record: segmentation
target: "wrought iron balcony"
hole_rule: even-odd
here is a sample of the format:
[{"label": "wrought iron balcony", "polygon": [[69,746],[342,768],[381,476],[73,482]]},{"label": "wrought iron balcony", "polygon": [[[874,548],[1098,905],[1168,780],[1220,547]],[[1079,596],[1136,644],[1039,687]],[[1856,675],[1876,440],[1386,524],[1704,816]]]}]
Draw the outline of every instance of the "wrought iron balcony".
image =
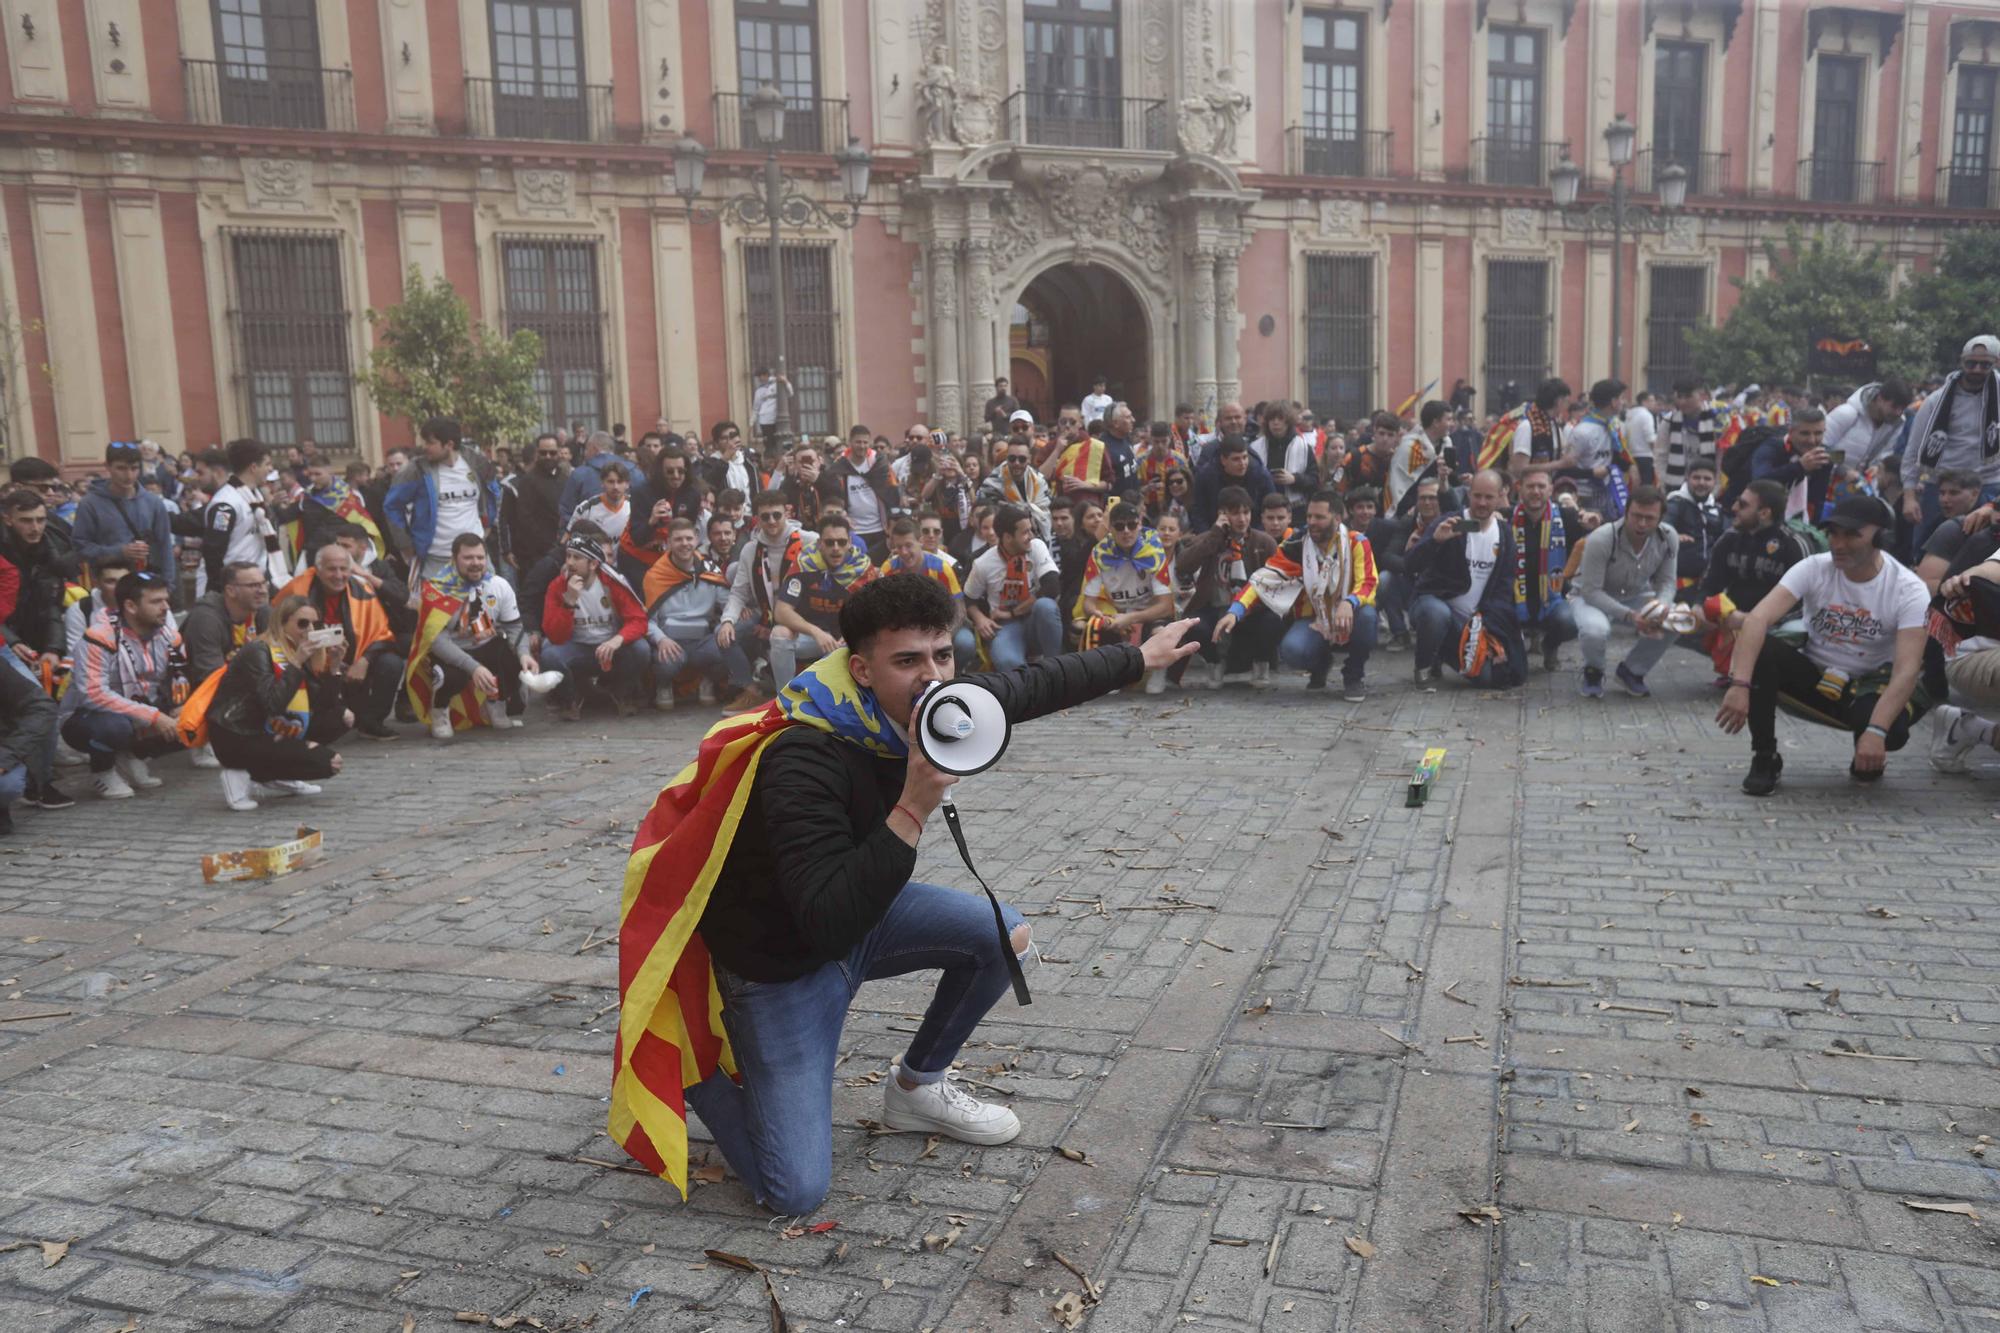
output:
[{"label": "wrought iron balcony", "polygon": [[1491,136],[1472,139],[1467,172],[1468,181],[1476,184],[1539,187],[1547,187],[1555,165],[1569,154],[1569,141],[1543,141]]},{"label": "wrought iron balcony", "polygon": [[1315,126],[1294,126],[1287,131],[1287,171],[1295,176],[1384,179],[1391,175],[1392,131],[1364,131],[1341,134]]},{"label": "wrought iron balcony", "polygon": [[1869,204],[1878,202],[1878,185],[1882,163],[1858,161],[1840,156],[1816,155],[1799,160],[1797,181],[1797,198],[1818,202],[1853,203]]},{"label": "wrought iron balcony", "polygon": [[1731,154],[1724,152],[1705,152],[1689,154],[1664,154],[1655,149],[1646,149],[1635,155],[1632,181],[1634,190],[1640,193],[1657,192],[1657,172],[1664,172],[1669,165],[1680,165],[1687,173],[1687,192],[1689,196],[1720,197],[1728,192],[1728,168]]},{"label": "wrought iron balcony", "polygon": [[1950,208],[1989,211],[2000,210],[2000,170],[1967,162],[1947,164],[1939,169],[1935,199],[1937,206]]},{"label": "wrought iron balcony", "polygon": [[541,83],[524,80],[471,77],[466,78],[465,131],[468,137],[605,143],[623,137],[636,137],[636,128],[631,135],[622,134],[614,119],[612,86],[608,85]]},{"label": "wrought iron balcony", "polygon": [[[780,152],[830,155],[848,143],[848,102],[844,100],[787,97]],[[751,95],[742,93],[718,93],[714,95],[716,147],[721,151],[755,150],[763,148],[755,128]]]},{"label": "wrought iron balcony", "polygon": [[1131,98],[1054,89],[1035,89],[1013,92],[1000,103],[1002,132],[1012,142],[1049,146],[1167,152],[1175,149],[1175,130],[1165,102],[1159,99]]},{"label": "wrought iron balcony", "polygon": [[355,126],[351,71],[282,65],[259,62],[182,59],[189,119],[195,123],[270,128],[352,130]]}]

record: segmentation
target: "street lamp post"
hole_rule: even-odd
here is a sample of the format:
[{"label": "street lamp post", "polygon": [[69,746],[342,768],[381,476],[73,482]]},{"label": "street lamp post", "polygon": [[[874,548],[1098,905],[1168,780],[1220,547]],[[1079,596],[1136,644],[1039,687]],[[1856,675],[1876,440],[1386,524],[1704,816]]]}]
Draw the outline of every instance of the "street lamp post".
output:
[{"label": "street lamp post", "polygon": [[1661,207],[1658,213],[1629,205],[1623,171],[1632,161],[1636,130],[1621,112],[1604,131],[1608,159],[1613,172],[1610,206],[1598,205],[1581,214],[1570,215],[1580,189],[1582,171],[1565,155],[1551,172],[1551,191],[1557,207],[1564,212],[1566,220],[1588,231],[1609,229],[1613,236],[1612,263],[1612,379],[1623,379],[1622,258],[1623,233],[1629,225],[1635,230],[1666,231],[1670,217],[1685,201],[1688,171],[1677,163],[1670,163],[1656,178]]},{"label": "street lamp post", "polygon": [[833,226],[851,230],[859,220],[861,203],[867,194],[873,158],[855,140],[834,154],[848,210],[832,209],[799,191],[781,170],[777,152],[784,137],[785,99],[777,87],[767,84],[750,97],[751,119],[756,138],[765,151],[761,183],[753,192],[735,195],[714,212],[694,207],[704,182],[708,151],[692,137],[683,137],[673,148],[674,188],[688,206],[690,219],[705,222],[725,220],[746,228],[768,226],[768,254],[774,303],[775,372],[778,378],[775,432],[781,445],[790,442],[792,423],[787,348],[788,295],[781,249],[781,227]]}]

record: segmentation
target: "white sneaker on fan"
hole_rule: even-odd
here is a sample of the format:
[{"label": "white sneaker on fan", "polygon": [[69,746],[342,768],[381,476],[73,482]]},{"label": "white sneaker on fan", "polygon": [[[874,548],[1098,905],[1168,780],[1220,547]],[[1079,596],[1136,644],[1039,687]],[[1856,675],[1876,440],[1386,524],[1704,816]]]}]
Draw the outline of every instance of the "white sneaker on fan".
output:
[{"label": "white sneaker on fan", "polygon": [[267,783],[260,782],[252,784],[252,792],[255,796],[266,799],[318,795],[322,790],[317,784],[296,780],[279,780]]},{"label": "white sneaker on fan", "polygon": [[430,733],[436,740],[451,741],[455,735],[448,707],[434,705],[429,726]]},{"label": "white sneaker on fan", "polygon": [[947,1073],[942,1079],[907,1090],[898,1082],[898,1069],[892,1065],[891,1076],[885,1081],[883,1120],[886,1126],[897,1130],[938,1132],[960,1141],[987,1147],[1011,1142],[1022,1131],[1017,1115],[1004,1106],[977,1101]]},{"label": "white sneaker on fan", "polygon": [[221,763],[214,753],[211,745],[205,745],[190,753],[190,763],[192,767],[203,769],[218,769],[222,767]]},{"label": "white sneaker on fan", "polygon": [[132,788],[144,790],[154,789],[163,785],[163,780],[151,775],[147,762],[128,752],[120,752],[115,757],[114,768]]},{"label": "white sneaker on fan", "polygon": [[248,812],[258,809],[258,803],[253,794],[253,784],[246,770],[224,768],[220,773],[220,782],[228,809],[238,812]]}]

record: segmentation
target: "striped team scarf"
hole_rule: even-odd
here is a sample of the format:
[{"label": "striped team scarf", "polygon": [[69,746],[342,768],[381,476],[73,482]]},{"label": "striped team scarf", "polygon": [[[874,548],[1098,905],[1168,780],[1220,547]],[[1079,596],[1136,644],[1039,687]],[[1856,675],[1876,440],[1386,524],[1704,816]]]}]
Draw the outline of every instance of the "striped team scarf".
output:
[{"label": "striped team scarf", "polygon": [[816,544],[800,555],[797,568],[801,574],[817,574],[830,571],[837,585],[850,592],[868,582],[877,574],[864,548],[858,544],[851,545],[839,566],[829,570],[821,550]]},{"label": "striped team scarf", "polygon": [[882,757],[906,756],[908,746],[883,715],[873,694],[853,681],[846,648],[819,660],[787,685],[778,698],[757,710],[724,719],[708,731],[693,762],[663,789],[637,830],[624,878],[619,939],[620,1012],[607,1131],[634,1159],[687,1195],[687,1123],[684,1091],[720,1071],[740,1077],[722,1019],[723,1001],[705,943],[696,932],[742,819],[764,748],[790,726],[812,726]]},{"label": "striped team scarf", "polygon": [[1525,610],[1528,602],[1529,579],[1536,579],[1537,595],[1535,620],[1539,619],[1564,599],[1555,581],[1567,563],[1567,543],[1565,527],[1555,506],[1551,504],[1542,525],[1540,538],[1531,552],[1527,532],[1528,516],[1525,505],[1516,504],[1511,517],[1516,553],[1514,596],[1516,606]]}]

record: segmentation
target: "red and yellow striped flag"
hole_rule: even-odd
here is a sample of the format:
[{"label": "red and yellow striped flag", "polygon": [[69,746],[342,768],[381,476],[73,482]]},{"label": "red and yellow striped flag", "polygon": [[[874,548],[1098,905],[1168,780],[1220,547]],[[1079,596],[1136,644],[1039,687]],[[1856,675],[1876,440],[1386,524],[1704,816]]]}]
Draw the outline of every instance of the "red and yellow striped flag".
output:
[{"label": "red and yellow striped flag", "polygon": [[684,1091],[720,1070],[735,1078],[737,1071],[722,1020],[723,1003],[706,946],[696,931],[735,837],[765,745],[791,723],[776,700],[759,710],[724,719],[708,731],[695,760],[662,791],[637,830],[623,885],[619,946],[620,1011],[608,1132],[633,1158],[687,1194],[687,1119]]},{"label": "red and yellow striped flag", "polygon": [[[406,670],[404,687],[419,722],[428,725],[433,707],[430,647],[466,603],[437,587],[434,581],[426,580],[421,585],[420,620]],[[449,712],[454,732],[487,725],[483,701],[470,682],[448,701]]]}]

